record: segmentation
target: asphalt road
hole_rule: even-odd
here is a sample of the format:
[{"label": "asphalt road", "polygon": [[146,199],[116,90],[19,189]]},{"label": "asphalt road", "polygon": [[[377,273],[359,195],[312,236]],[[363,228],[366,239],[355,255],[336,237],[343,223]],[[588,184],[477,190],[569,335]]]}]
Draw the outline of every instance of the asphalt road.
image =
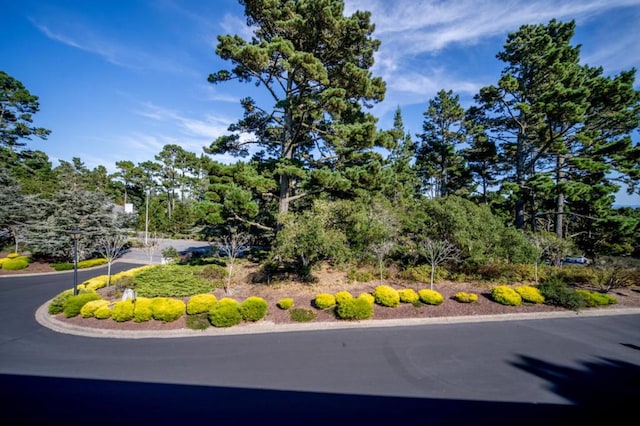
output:
[{"label": "asphalt road", "polygon": [[[145,421],[161,424],[382,424],[411,420],[424,424],[562,424],[601,421],[608,423],[620,415],[633,414],[640,397],[640,315],[630,315],[458,324],[427,325],[392,328],[368,328],[167,339],[127,339],[91,338],[57,333],[41,326],[33,317],[36,309],[63,289],[72,286],[72,272],[41,277],[0,277],[0,413],[14,424],[34,424],[41,421],[98,424]],[[105,272],[101,270],[79,271],[79,281]],[[117,262],[115,272],[136,265]]]}]

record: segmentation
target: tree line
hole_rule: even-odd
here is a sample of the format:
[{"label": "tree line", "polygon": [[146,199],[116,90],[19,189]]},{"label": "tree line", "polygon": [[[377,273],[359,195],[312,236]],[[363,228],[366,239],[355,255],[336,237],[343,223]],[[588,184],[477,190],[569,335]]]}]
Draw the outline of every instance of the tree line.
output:
[{"label": "tree line", "polygon": [[[110,175],[102,165],[89,171],[78,157],[54,167],[44,152],[27,150],[24,140],[32,136],[45,138],[50,131],[32,126],[32,115],[38,111],[38,100],[11,76],[2,73],[1,137],[3,194],[0,203],[0,227],[8,229],[22,223],[28,228],[66,229],[72,227],[125,226],[110,219],[108,204],[134,204],[137,214],[130,218],[130,227],[181,236],[196,236],[214,241],[239,232],[251,236],[252,244],[268,247],[272,262],[286,263],[306,272],[319,261],[381,261],[388,258],[404,265],[426,263],[434,241],[447,242],[456,248],[461,264],[471,268],[487,262],[533,263],[543,254],[556,257],[570,250],[591,256],[629,254],[640,242],[640,208],[613,208],[616,193],[623,183],[631,193],[638,190],[640,147],[632,138],[640,119],[640,93],[634,89],[635,68],[608,77],[602,68],[580,64],[580,47],[570,43],[576,27],[574,21],[524,25],[509,35],[497,57],[505,65],[495,84],[481,88],[472,106],[464,109],[454,89],[443,89],[427,102],[421,134],[411,135],[404,128],[401,108],[396,109],[392,129],[379,129],[369,107],[384,99],[385,82],[370,71],[379,45],[369,11],[358,11],[346,17],[342,0],[264,2],[244,0],[245,14],[254,35],[250,41],[235,35],[219,35],[216,53],[232,67],[212,73],[207,79],[215,85],[234,80],[255,84],[258,97],[242,99],[243,116],[201,153],[186,152],[180,145],[166,145],[152,162],[117,161],[117,172]],[[231,154],[239,158],[234,164],[215,162],[216,154]],[[93,216],[100,224],[90,223],[82,214]],[[56,240],[42,231],[42,240]],[[107,210],[103,219],[95,212]]]}]

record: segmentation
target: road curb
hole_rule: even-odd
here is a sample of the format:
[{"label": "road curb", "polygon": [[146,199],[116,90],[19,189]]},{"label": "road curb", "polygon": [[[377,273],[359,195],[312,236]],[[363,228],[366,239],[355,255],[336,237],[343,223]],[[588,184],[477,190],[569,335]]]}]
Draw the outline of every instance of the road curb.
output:
[{"label": "road curb", "polygon": [[35,316],[36,321],[43,326],[56,332],[84,337],[130,339],[208,337],[289,332],[334,330],[360,328],[412,327],[413,326],[489,322],[586,317],[630,315],[640,314],[640,308],[595,309],[584,311],[522,313],[491,315],[447,317],[395,319],[391,320],[375,320],[305,323],[293,324],[281,324],[265,321],[227,328],[219,328],[213,327],[203,330],[180,329],[172,330],[146,331],[102,329],[83,327],[59,321],[48,313],[48,308],[50,300],[37,309]]}]

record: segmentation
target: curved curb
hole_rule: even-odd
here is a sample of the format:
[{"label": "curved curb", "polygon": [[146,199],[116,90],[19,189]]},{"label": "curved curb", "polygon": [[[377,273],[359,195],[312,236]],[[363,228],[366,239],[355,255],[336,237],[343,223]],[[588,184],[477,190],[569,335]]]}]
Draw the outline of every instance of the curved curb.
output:
[{"label": "curved curb", "polygon": [[37,323],[56,332],[86,337],[132,339],[157,338],[208,337],[255,334],[264,334],[280,332],[289,332],[331,330],[358,328],[404,327],[412,326],[488,322],[526,320],[581,317],[628,315],[640,314],[640,308],[597,309],[579,312],[570,311],[564,312],[548,312],[449,317],[396,319],[392,320],[369,320],[358,322],[329,322],[286,324],[277,324],[272,322],[262,321],[255,323],[227,328],[220,328],[210,327],[204,330],[178,329],[173,330],[145,331],[102,329],[97,329],[70,324],[57,320],[48,314],[49,301],[37,309],[35,316]]}]

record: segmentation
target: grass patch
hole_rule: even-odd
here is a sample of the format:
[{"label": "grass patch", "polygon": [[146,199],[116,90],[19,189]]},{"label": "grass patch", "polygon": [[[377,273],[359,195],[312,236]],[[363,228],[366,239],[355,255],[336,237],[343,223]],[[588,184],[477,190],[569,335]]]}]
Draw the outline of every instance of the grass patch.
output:
[{"label": "grass patch", "polygon": [[202,314],[187,315],[185,319],[186,325],[189,329],[196,330],[204,330],[210,327],[211,325],[208,318],[208,313],[200,313]]},{"label": "grass patch", "polygon": [[290,310],[290,317],[292,321],[297,322],[309,322],[315,319],[316,315],[311,309],[298,308],[294,308]]},{"label": "grass patch", "polygon": [[213,292],[221,281],[204,279],[200,274],[203,267],[180,265],[157,265],[141,271],[134,278],[134,285],[138,296],[153,298],[154,297],[187,297],[199,294]]}]

